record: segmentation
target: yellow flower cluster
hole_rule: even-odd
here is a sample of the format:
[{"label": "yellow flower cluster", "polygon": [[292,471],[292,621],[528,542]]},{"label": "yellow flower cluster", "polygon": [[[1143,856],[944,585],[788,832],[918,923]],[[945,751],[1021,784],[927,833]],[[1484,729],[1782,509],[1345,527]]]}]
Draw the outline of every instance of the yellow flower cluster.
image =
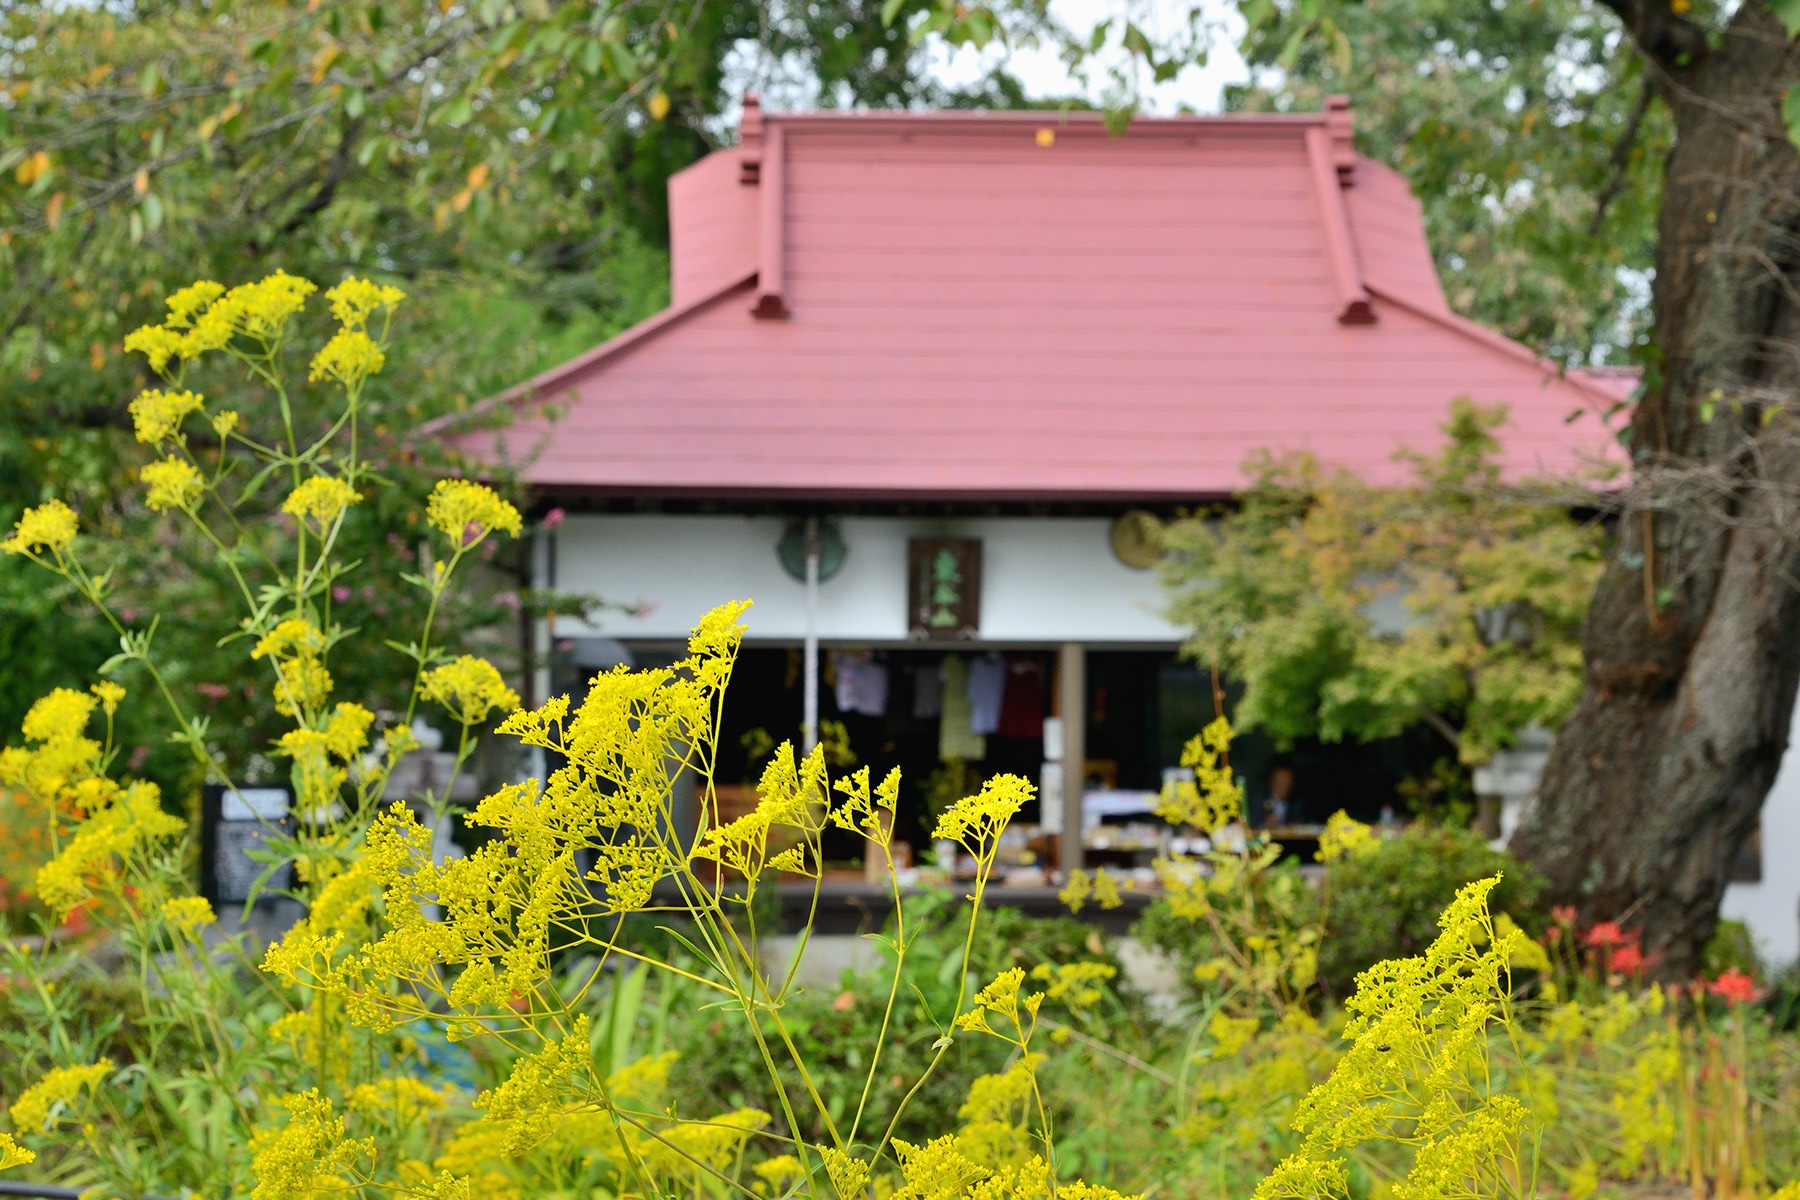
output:
[{"label": "yellow flower cluster", "polygon": [[252,1193],[253,1200],[303,1200],[315,1194],[314,1187],[325,1178],[352,1169],[359,1159],[376,1157],[377,1150],[374,1137],[358,1140],[346,1138],[343,1118],[335,1115],[332,1101],[313,1089],[282,1101],[290,1119],[279,1132],[262,1137],[256,1144],[251,1167],[258,1183]]},{"label": "yellow flower cluster", "polygon": [[11,1134],[0,1133],[0,1171],[15,1166],[28,1164],[36,1160],[36,1153],[18,1145]]},{"label": "yellow flower cluster", "polygon": [[785,1192],[789,1186],[801,1180],[805,1174],[805,1167],[796,1156],[784,1154],[772,1157],[754,1165],[753,1172],[761,1182],[759,1189],[779,1193]]},{"label": "yellow flower cluster", "polygon": [[497,669],[488,660],[464,654],[450,663],[427,672],[420,683],[420,693],[426,699],[441,704],[464,726],[483,725],[495,711],[511,714],[519,706],[519,697],[505,682]]},{"label": "yellow flower cluster", "polygon": [[311,518],[322,532],[338,519],[346,509],[364,498],[351,485],[338,478],[315,474],[298,484],[283,502],[282,511],[299,519]]},{"label": "yellow flower cluster", "polygon": [[216,917],[211,905],[206,898],[199,896],[186,896],[169,899],[162,907],[161,916],[165,922],[188,938],[198,940],[201,929],[215,923]]},{"label": "yellow flower cluster", "polygon": [[890,845],[901,779],[899,768],[892,769],[871,794],[869,768],[863,767],[849,777],[836,781],[832,787],[843,798],[830,809],[829,820],[838,827],[860,833],[884,849]]},{"label": "yellow flower cluster", "polygon": [[956,841],[981,864],[991,865],[1000,834],[1008,823],[1036,793],[1035,786],[1023,777],[1001,773],[986,780],[978,794],[958,800],[941,814],[933,834],[934,839]]},{"label": "yellow flower cluster", "polygon": [[[100,744],[84,735],[96,704],[94,695],[59,687],[36,701],[26,715],[21,730],[34,747],[8,747],[0,751],[0,784],[24,787],[42,799],[76,801],[72,789],[99,784]],[[106,689],[104,695],[116,708],[115,684],[103,683],[94,690]],[[92,810],[94,803],[82,807]]]},{"label": "yellow flower cluster", "polygon": [[1110,910],[1122,907],[1123,901],[1117,879],[1103,866],[1092,873],[1079,869],[1071,872],[1065,884],[1058,894],[1059,900],[1074,913],[1079,913],[1091,897],[1100,908]]},{"label": "yellow flower cluster", "polygon": [[347,329],[362,329],[371,315],[378,310],[392,311],[407,296],[401,289],[353,277],[348,277],[325,293],[333,316]]},{"label": "yellow flower cluster", "polygon": [[587,1016],[583,1014],[575,1020],[569,1035],[534,1054],[520,1056],[507,1079],[497,1087],[480,1093],[473,1106],[485,1113],[484,1120],[506,1128],[505,1153],[519,1155],[549,1137],[569,1103],[586,1097],[589,1086],[592,1063]]},{"label": "yellow flower cluster", "polygon": [[147,325],[129,333],[124,340],[124,349],[128,352],[139,352],[145,355],[153,371],[164,376],[168,365],[175,357],[193,357],[182,353],[188,344],[187,339],[176,330],[159,325]]},{"label": "yellow flower cluster", "polygon": [[387,1122],[397,1128],[403,1128],[426,1116],[442,1111],[453,1100],[453,1093],[434,1088],[411,1076],[394,1076],[372,1083],[357,1084],[345,1102],[349,1110],[362,1116]]},{"label": "yellow flower cluster", "polygon": [[990,1172],[959,1153],[954,1135],[944,1135],[921,1146],[896,1138],[893,1143],[902,1174],[902,1185],[892,1193],[892,1200],[961,1200],[972,1186],[983,1180]]},{"label": "yellow flower cluster", "polygon": [[309,622],[300,618],[290,618],[283,621],[258,641],[252,652],[253,660],[270,659],[276,670],[275,704],[278,714],[294,717],[321,707],[331,690],[332,680],[323,660],[326,647],[325,635]]},{"label": "yellow flower cluster", "polygon": [[770,1114],[754,1108],[741,1108],[714,1117],[707,1121],[680,1121],[661,1131],[659,1139],[646,1140],[636,1148],[641,1159],[652,1171],[672,1181],[688,1185],[679,1190],[692,1194],[700,1192],[702,1181],[712,1178],[709,1172],[722,1172],[739,1154],[750,1136],[770,1123]]},{"label": "yellow flower cluster", "polygon": [[77,516],[63,501],[53,499],[40,506],[27,508],[15,526],[12,535],[0,545],[0,550],[14,554],[34,554],[40,550],[47,550],[59,558],[76,537],[79,528]]},{"label": "yellow flower cluster", "polygon": [[145,843],[174,837],[184,832],[187,822],[162,810],[158,785],[142,780],[131,784],[120,796],[115,785],[94,791],[97,799],[106,797],[110,801],[81,824],[56,857],[39,869],[35,887],[46,907],[60,920],[92,896],[94,880],[111,874],[115,856],[124,856]]},{"label": "yellow flower cluster", "polygon": [[963,1124],[956,1134],[954,1146],[961,1155],[989,1171],[1021,1167],[1033,1157],[1030,1111],[1036,1069],[1044,1059],[1040,1053],[1023,1054],[1001,1073],[978,1076],[971,1084],[968,1096],[956,1114]]},{"label": "yellow flower cluster", "polygon": [[55,1068],[24,1090],[9,1111],[16,1129],[35,1133],[43,1131],[58,1114],[58,1106],[73,1106],[80,1094],[82,1088],[95,1086],[115,1069],[111,1059],[103,1058],[94,1063],[80,1066]]},{"label": "yellow flower cluster", "polygon": [[340,701],[323,729],[298,728],[285,732],[278,742],[279,752],[294,762],[293,778],[298,806],[302,812],[317,813],[327,810],[338,799],[347,775],[344,765],[352,761],[366,748],[368,732],[374,722],[374,714],[360,704]]},{"label": "yellow flower cluster", "polygon": [[234,330],[265,343],[276,341],[282,336],[287,321],[302,310],[307,297],[317,290],[316,285],[306,279],[289,275],[280,269],[262,280],[233,288],[211,306],[196,325],[196,331],[223,306]]},{"label": "yellow flower cluster", "polygon": [[145,504],[154,511],[161,512],[174,508],[185,511],[191,509],[204,493],[204,481],[199,471],[187,460],[171,456],[160,461],[148,464],[141,469],[140,476],[148,488]]},{"label": "yellow flower cluster", "polygon": [[1340,810],[1329,817],[1319,841],[1319,848],[1315,856],[1318,861],[1328,863],[1344,857],[1356,855],[1373,844],[1374,834],[1371,827],[1350,817],[1344,811]]},{"label": "yellow flower cluster", "polygon": [[200,394],[189,391],[150,389],[143,392],[130,403],[129,412],[132,418],[137,441],[159,447],[165,441],[182,441],[181,427],[186,418],[204,407],[204,399]]},{"label": "yellow flower cluster", "polygon": [[191,327],[196,319],[210,307],[225,291],[224,287],[216,282],[203,280],[194,283],[173,293],[166,301],[168,315],[167,324],[174,329],[186,329]]},{"label": "yellow flower cluster", "polygon": [[817,1146],[833,1188],[839,1200],[862,1200],[866,1195],[872,1172],[868,1162],[849,1155],[837,1147]]},{"label": "yellow flower cluster", "polygon": [[1032,969],[1031,978],[1048,983],[1046,998],[1053,1003],[1061,1003],[1073,1010],[1085,1009],[1100,1001],[1105,993],[1102,985],[1116,977],[1118,968],[1106,963],[1089,961],[1055,964],[1041,963]]},{"label": "yellow flower cluster", "polygon": [[469,480],[447,479],[439,481],[428,499],[427,516],[430,524],[445,535],[456,547],[468,540],[477,540],[491,532],[502,531],[517,537],[522,527],[522,519],[517,509],[486,486]]},{"label": "yellow flower cluster", "polygon": [[[1021,1014],[1022,1008],[1034,1024],[1044,996],[1040,993],[1031,993],[1021,997],[1019,992],[1025,978],[1024,968],[1014,967],[1000,973],[974,996],[972,1009],[956,1017],[955,1024],[964,1030],[983,1032],[1020,1044],[1028,1034],[1029,1028]],[[1003,1018],[1013,1025],[1016,1036],[1010,1036],[1003,1031],[994,1029],[989,1022],[989,1014]]]},{"label": "yellow flower cluster", "polygon": [[1439,919],[1441,932],[1423,956],[1381,962],[1359,975],[1356,992],[1345,1002],[1349,1016],[1343,1035],[1352,1044],[1329,1078],[1310,1092],[1295,1111],[1294,1127],[1305,1135],[1300,1150],[1284,1159],[1256,1190],[1256,1200],[1307,1199],[1348,1194],[1344,1153],[1372,1139],[1408,1142],[1418,1148],[1410,1172],[1392,1187],[1397,1200],[1432,1200],[1505,1191],[1507,1178],[1517,1178],[1520,1138],[1527,1136],[1530,1113],[1516,1097],[1494,1093],[1488,1062],[1487,1031],[1496,1020],[1506,1020],[1505,968],[1520,932],[1500,933],[1489,916],[1487,897],[1500,880],[1497,876],[1464,886]]},{"label": "yellow flower cluster", "polygon": [[309,382],[316,382],[324,378],[334,379],[353,391],[372,375],[378,373],[386,362],[383,350],[367,333],[359,329],[343,329],[336,333],[314,357],[309,368]]},{"label": "yellow flower cluster", "polygon": [[168,315],[164,324],[144,326],[127,335],[123,345],[127,352],[142,352],[153,370],[167,378],[171,362],[178,358],[184,362],[229,346],[234,336],[241,333],[269,346],[279,341],[290,318],[302,310],[307,296],[317,289],[310,281],[278,271],[262,280],[227,290],[214,281],[199,281],[172,294],[167,301]]},{"label": "yellow flower cluster", "polygon": [[827,774],[822,747],[818,747],[796,766],[792,744],[785,741],[773,754],[759,783],[759,803],[753,811],[726,824],[711,827],[699,838],[689,856],[691,860],[711,860],[742,875],[747,881],[746,903],[753,896],[758,881],[765,868],[805,872],[807,867],[798,845],[768,858],[769,834],[776,826],[786,826],[810,835],[818,833],[827,799]]},{"label": "yellow flower cluster", "polygon": [[116,714],[119,703],[124,699],[127,693],[124,687],[112,681],[102,681],[91,686],[90,691],[100,702],[103,711],[109,718]]},{"label": "yellow flower cluster", "polygon": [[66,688],[57,688],[33,703],[22,723],[22,733],[31,741],[50,743],[63,743],[81,737],[96,707],[96,696]]},{"label": "yellow flower cluster", "polygon": [[1236,820],[1242,808],[1242,793],[1230,770],[1227,757],[1232,737],[1232,728],[1225,716],[1219,716],[1186,744],[1181,755],[1181,765],[1195,770],[1195,780],[1166,784],[1154,811],[1168,823],[1177,826],[1191,826],[1210,835]]},{"label": "yellow flower cluster", "polygon": [[[467,1028],[466,1015],[506,1006],[547,979],[553,932],[571,923],[640,910],[650,902],[654,883],[677,868],[680,847],[667,840],[675,776],[714,743],[717,704],[743,635],[739,603],[709,613],[690,637],[688,656],[670,666],[637,671],[619,669],[596,676],[579,711],[571,715],[566,695],[506,719],[499,731],[552,751],[567,760],[546,779],[512,784],[483,799],[467,820],[494,835],[466,857],[433,863],[430,834],[404,805],[395,805],[372,824],[355,871],[368,873],[364,888],[380,888],[388,929],[381,937],[340,956],[342,933],[321,928],[310,917],[269,950],[264,969],[343,998],[352,1021],[383,1029],[402,1019],[440,1018],[419,997],[430,992],[446,997],[456,1032]],[[442,920],[427,919],[425,904],[440,906]],[[594,864],[583,879],[578,854]],[[797,771],[787,788],[802,788]]]}]

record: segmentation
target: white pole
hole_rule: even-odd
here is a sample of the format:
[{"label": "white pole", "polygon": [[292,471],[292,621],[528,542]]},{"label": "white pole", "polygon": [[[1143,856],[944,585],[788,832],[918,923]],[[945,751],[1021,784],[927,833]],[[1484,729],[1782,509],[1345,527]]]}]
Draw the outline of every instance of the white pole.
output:
[{"label": "white pole", "polygon": [[810,753],[818,742],[818,684],[819,680],[817,618],[820,554],[818,518],[812,517],[807,519],[805,545],[805,614],[803,718],[802,727],[803,753]]}]

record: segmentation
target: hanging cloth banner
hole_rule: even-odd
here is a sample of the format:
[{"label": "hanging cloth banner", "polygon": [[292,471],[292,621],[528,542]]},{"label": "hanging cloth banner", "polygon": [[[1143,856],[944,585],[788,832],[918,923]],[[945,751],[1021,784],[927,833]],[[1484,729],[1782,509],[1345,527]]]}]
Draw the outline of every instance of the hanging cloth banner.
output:
[{"label": "hanging cloth banner", "polygon": [[968,666],[959,655],[946,655],[942,667],[942,701],[939,736],[939,755],[942,760],[979,761],[986,758],[986,739],[971,728],[971,711],[968,695]]}]

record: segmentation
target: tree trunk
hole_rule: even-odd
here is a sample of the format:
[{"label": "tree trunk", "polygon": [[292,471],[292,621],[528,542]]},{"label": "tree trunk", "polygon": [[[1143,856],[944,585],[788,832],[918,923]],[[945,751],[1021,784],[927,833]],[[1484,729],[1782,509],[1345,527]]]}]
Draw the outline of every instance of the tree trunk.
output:
[{"label": "tree trunk", "polygon": [[1800,476],[1800,159],[1780,119],[1783,95],[1800,74],[1800,55],[1763,0],[1748,0],[1712,45],[1664,0],[1610,0],[1628,25],[1675,119],[1678,139],[1666,165],[1653,300],[1656,320],[1645,390],[1629,430],[1634,467],[1615,557],[1598,586],[1585,633],[1586,692],[1552,748],[1537,802],[1512,847],[1547,876],[1551,901],[1577,905],[1584,921],[1608,919],[1639,931],[1664,977],[1691,977],[1715,925],[1732,857],[1752,830],[1787,745],[1800,667],[1800,527],[1793,512]]}]

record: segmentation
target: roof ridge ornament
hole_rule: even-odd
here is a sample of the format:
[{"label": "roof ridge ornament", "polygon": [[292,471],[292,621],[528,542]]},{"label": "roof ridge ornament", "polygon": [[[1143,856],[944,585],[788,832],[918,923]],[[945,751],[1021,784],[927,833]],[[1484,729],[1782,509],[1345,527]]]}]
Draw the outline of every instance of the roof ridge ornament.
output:
[{"label": "roof ridge ornament", "polygon": [[1316,200],[1319,205],[1327,262],[1336,299],[1337,320],[1340,325],[1373,325],[1378,319],[1360,269],[1341,178],[1334,170],[1334,156],[1329,129],[1314,125],[1304,129],[1304,145]]},{"label": "roof ridge ornament", "polygon": [[745,185],[755,185],[759,183],[764,144],[764,121],[759,94],[749,91],[743,98],[739,141],[740,163],[739,183]]},{"label": "roof ridge ornament", "polygon": [[1325,97],[1323,110],[1326,128],[1331,140],[1332,157],[1339,184],[1343,187],[1354,187],[1356,158],[1354,143],[1354,121],[1351,98],[1346,95],[1336,94]]}]

